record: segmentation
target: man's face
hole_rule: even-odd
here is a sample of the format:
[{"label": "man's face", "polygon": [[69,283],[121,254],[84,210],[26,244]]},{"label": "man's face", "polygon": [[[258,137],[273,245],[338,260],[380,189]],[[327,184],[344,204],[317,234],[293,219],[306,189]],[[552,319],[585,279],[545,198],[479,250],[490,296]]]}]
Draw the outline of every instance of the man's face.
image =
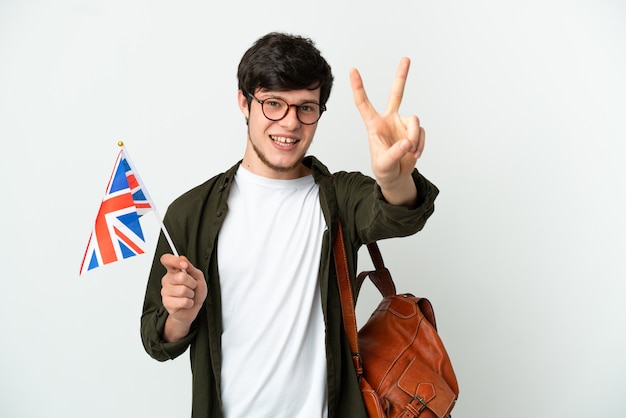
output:
[{"label": "man's face", "polygon": [[[254,173],[268,178],[287,179],[299,178],[306,174],[307,170],[301,163],[313,139],[317,127],[317,123],[310,125],[302,124],[297,116],[297,110],[295,106],[290,106],[288,113],[283,119],[276,121],[268,120],[262,110],[262,105],[253,98],[249,111],[246,97],[240,90],[238,100],[241,111],[248,120],[248,141],[243,160],[244,167]],[[265,101],[272,99],[280,99],[290,105],[299,105],[309,102],[319,103],[320,89],[310,90],[272,91],[257,89],[254,94],[257,100]]]}]

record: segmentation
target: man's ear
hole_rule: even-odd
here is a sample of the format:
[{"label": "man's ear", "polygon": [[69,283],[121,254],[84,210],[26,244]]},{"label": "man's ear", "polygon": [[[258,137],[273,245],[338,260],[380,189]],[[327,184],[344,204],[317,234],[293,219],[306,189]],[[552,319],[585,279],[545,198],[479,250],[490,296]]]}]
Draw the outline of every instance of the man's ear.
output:
[{"label": "man's ear", "polygon": [[238,90],[238,98],[237,96],[238,105],[247,122],[249,117],[249,108],[248,99],[244,93],[240,90]]}]

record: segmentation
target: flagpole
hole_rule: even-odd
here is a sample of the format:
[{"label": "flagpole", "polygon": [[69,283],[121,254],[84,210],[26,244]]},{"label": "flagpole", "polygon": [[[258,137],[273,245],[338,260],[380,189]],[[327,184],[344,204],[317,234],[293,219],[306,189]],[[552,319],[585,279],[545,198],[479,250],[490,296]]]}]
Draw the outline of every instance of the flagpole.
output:
[{"label": "flagpole", "polygon": [[136,169],[124,145],[124,141],[119,141],[118,145],[122,150],[126,159],[126,160],[134,174],[146,198],[149,202],[154,212],[156,217],[159,222],[163,233],[174,255],[178,257],[179,254],[175,247],[170,235],[166,228],[154,202],[148,192],[148,191],[140,177],[139,173]]}]

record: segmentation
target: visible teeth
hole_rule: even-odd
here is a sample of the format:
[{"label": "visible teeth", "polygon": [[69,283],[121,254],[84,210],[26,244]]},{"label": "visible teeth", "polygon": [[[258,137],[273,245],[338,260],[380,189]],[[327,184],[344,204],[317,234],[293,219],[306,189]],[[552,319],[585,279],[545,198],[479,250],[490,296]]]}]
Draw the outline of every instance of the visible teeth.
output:
[{"label": "visible teeth", "polygon": [[293,138],[280,137],[276,136],[272,136],[272,140],[283,144],[293,144],[297,142],[297,140]]}]

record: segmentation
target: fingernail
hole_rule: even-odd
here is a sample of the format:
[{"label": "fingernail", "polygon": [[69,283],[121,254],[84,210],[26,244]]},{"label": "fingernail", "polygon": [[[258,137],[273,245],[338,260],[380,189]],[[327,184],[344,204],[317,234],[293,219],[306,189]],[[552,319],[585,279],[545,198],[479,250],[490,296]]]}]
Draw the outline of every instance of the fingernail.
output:
[{"label": "fingernail", "polygon": [[406,139],[402,141],[401,145],[402,147],[405,152],[411,152],[411,153],[415,152],[415,150],[413,144],[410,140]]}]

